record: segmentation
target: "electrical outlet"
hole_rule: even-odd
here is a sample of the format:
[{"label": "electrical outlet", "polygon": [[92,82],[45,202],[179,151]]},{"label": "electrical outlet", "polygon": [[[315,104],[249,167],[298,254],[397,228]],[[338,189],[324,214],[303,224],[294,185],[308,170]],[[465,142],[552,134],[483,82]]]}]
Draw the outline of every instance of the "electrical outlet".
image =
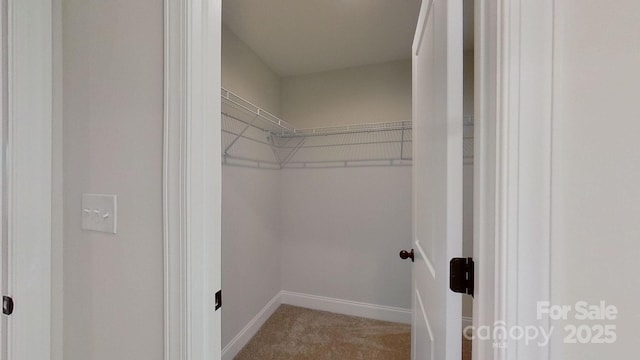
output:
[{"label": "electrical outlet", "polygon": [[117,195],[87,194],[82,194],[82,229],[85,230],[109,233],[115,234],[117,229]]}]

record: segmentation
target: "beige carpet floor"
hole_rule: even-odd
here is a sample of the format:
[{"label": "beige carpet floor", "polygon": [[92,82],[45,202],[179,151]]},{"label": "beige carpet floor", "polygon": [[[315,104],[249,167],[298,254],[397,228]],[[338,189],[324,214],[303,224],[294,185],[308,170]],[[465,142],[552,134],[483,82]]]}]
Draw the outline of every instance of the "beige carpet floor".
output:
[{"label": "beige carpet floor", "polygon": [[243,350],[236,356],[234,360],[285,360],[289,359],[322,360],[405,360],[410,359],[411,330],[409,325],[386,322],[319,311],[287,305],[281,305]]},{"label": "beige carpet floor", "polygon": [[469,340],[463,337],[462,342],[462,360],[471,360],[472,358],[472,341]]},{"label": "beige carpet floor", "polygon": [[[410,360],[411,342],[411,329],[409,325],[380,321],[285,305],[281,305],[240,353],[236,356],[235,360],[381,360]],[[462,360],[471,360],[471,342],[463,339]]]}]

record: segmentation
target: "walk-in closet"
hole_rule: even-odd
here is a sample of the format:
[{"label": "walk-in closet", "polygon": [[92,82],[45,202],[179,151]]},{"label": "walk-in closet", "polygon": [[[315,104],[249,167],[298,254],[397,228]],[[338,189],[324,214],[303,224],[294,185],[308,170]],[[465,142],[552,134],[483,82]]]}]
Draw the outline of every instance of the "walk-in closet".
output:
[{"label": "walk-in closet", "polygon": [[[323,2],[224,0],[223,4],[222,57],[222,140],[223,202],[222,273],[224,304],[222,315],[223,359],[278,358],[316,358],[310,352],[334,351],[335,358],[351,358],[339,351],[361,351],[355,343],[336,348],[324,343],[335,328],[368,330],[371,337],[388,336],[393,344],[376,350],[383,359],[406,359],[411,350],[411,261],[399,258],[399,251],[412,248],[412,74],[411,47],[421,0],[351,2]],[[473,41],[465,53],[465,87],[464,146],[464,218],[465,256],[471,256],[473,167]],[[287,350],[281,341],[288,336],[310,339],[316,345],[297,350],[290,340]],[[464,316],[471,317],[471,302],[464,303]],[[380,346],[380,342],[358,339],[368,347]],[[296,328],[295,334],[283,332],[284,327]],[[307,309],[327,313],[306,313]]]}]

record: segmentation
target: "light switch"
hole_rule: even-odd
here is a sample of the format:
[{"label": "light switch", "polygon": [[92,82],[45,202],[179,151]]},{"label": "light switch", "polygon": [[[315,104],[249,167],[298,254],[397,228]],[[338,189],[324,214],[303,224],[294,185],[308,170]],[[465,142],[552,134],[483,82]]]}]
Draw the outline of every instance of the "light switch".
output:
[{"label": "light switch", "polygon": [[117,195],[89,194],[82,194],[82,229],[86,230],[102,232],[115,234],[117,229]]}]

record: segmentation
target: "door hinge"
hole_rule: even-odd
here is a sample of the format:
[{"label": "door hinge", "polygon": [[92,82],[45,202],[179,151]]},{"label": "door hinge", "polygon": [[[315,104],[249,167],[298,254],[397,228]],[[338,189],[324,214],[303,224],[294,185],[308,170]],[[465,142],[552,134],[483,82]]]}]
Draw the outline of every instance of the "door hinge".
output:
[{"label": "door hinge", "polygon": [[222,307],[222,290],[219,290],[215,295],[215,308],[214,310],[216,311]]},{"label": "door hinge", "polygon": [[469,257],[470,258],[453,258],[450,262],[450,289],[455,292],[474,296],[474,263],[473,259]]},{"label": "door hinge", "polygon": [[13,299],[9,296],[3,296],[3,302],[2,306],[3,314],[7,315],[11,315],[13,313],[14,309],[14,303]]}]

